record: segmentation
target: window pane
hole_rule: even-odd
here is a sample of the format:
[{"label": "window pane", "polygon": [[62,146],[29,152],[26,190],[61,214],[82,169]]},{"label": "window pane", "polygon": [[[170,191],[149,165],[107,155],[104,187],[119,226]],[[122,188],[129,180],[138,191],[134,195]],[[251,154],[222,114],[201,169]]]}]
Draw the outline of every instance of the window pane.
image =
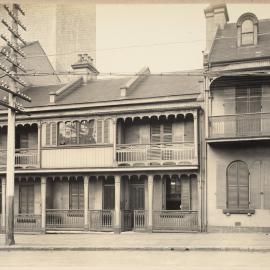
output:
[{"label": "window pane", "polygon": [[253,45],[254,43],[254,36],[253,32],[251,33],[243,33],[242,36],[242,45]]},{"label": "window pane", "polygon": [[247,33],[255,31],[253,30],[254,24],[253,26],[253,21],[249,20],[245,20],[242,24],[242,33]]},{"label": "window pane", "polygon": [[65,135],[65,124],[62,122],[61,121],[58,125],[58,141],[60,145],[62,145],[66,144]]},{"label": "window pane", "polygon": [[88,130],[89,132],[89,124],[88,122],[84,120],[85,121],[81,121],[79,128],[79,138],[80,144],[84,144],[89,143]]}]

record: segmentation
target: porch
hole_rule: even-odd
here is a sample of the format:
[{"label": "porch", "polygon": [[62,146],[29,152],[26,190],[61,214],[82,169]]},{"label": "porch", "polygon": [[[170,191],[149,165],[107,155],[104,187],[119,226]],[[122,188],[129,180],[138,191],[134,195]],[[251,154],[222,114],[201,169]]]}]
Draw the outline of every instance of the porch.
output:
[{"label": "porch", "polygon": [[[42,232],[56,230],[73,230],[100,231],[107,232],[112,231],[118,233],[125,231],[152,232],[172,231],[177,232],[200,231],[200,217],[198,188],[199,184],[196,174],[183,173],[183,174],[146,174],[139,175],[135,174],[129,175],[109,175],[83,176],[79,175],[47,177],[24,177],[16,178],[15,191],[15,218],[14,223],[16,232]],[[1,225],[3,231],[5,224],[5,178],[1,176]]]}]

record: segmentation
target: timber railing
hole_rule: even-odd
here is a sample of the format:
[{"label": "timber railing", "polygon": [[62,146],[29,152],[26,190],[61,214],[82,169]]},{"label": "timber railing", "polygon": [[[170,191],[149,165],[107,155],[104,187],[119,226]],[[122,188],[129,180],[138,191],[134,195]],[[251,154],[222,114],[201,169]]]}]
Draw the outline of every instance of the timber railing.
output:
[{"label": "timber railing", "polygon": [[245,114],[215,116],[209,117],[209,138],[232,138],[247,137],[266,136],[270,136],[270,113],[249,113]]},{"label": "timber railing", "polygon": [[[38,168],[40,167],[39,162],[38,150],[36,149],[25,148],[23,149],[16,149],[15,152],[15,167],[20,168]],[[7,150],[0,150],[0,168],[6,167],[7,155]]]},{"label": "timber railing", "polygon": [[146,230],[148,222],[148,211],[142,210],[134,210],[134,230],[137,231],[142,231]]},{"label": "timber railing", "polygon": [[195,150],[194,143],[188,143],[171,143],[149,144],[118,144],[116,147],[116,153],[117,161],[119,165],[131,165],[136,164],[143,163],[147,165],[151,165],[151,163],[160,163],[164,164],[168,163],[181,164],[188,163],[188,164],[196,162],[196,156]]},{"label": "timber railing", "polygon": [[113,231],[114,223],[114,210],[89,210],[89,229],[93,231]]}]

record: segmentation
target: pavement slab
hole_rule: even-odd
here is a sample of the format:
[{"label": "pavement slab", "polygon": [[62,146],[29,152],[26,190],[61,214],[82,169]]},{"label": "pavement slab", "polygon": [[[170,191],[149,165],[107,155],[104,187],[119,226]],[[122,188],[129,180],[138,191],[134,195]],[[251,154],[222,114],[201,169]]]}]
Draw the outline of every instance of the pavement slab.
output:
[{"label": "pavement slab", "polygon": [[13,246],[4,246],[4,234],[0,234],[0,250],[68,250],[72,251],[79,250],[104,250],[102,251],[111,250],[153,250],[160,251],[164,250],[187,251],[213,250],[232,251],[261,251],[270,252],[270,235],[266,233],[151,233],[140,233],[130,232],[118,234],[108,233],[65,233],[38,234],[15,234],[15,241],[17,243]]}]

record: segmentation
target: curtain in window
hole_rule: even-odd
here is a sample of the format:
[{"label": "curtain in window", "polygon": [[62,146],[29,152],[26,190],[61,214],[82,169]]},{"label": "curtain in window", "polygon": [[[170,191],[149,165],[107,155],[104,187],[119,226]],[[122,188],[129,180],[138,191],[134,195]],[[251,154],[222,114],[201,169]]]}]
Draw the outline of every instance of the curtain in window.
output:
[{"label": "curtain in window", "polygon": [[253,45],[254,43],[254,25],[253,21],[248,19],[249,20],[245,20],[242,24],[241,31],[241,44],[244,45]]}]

